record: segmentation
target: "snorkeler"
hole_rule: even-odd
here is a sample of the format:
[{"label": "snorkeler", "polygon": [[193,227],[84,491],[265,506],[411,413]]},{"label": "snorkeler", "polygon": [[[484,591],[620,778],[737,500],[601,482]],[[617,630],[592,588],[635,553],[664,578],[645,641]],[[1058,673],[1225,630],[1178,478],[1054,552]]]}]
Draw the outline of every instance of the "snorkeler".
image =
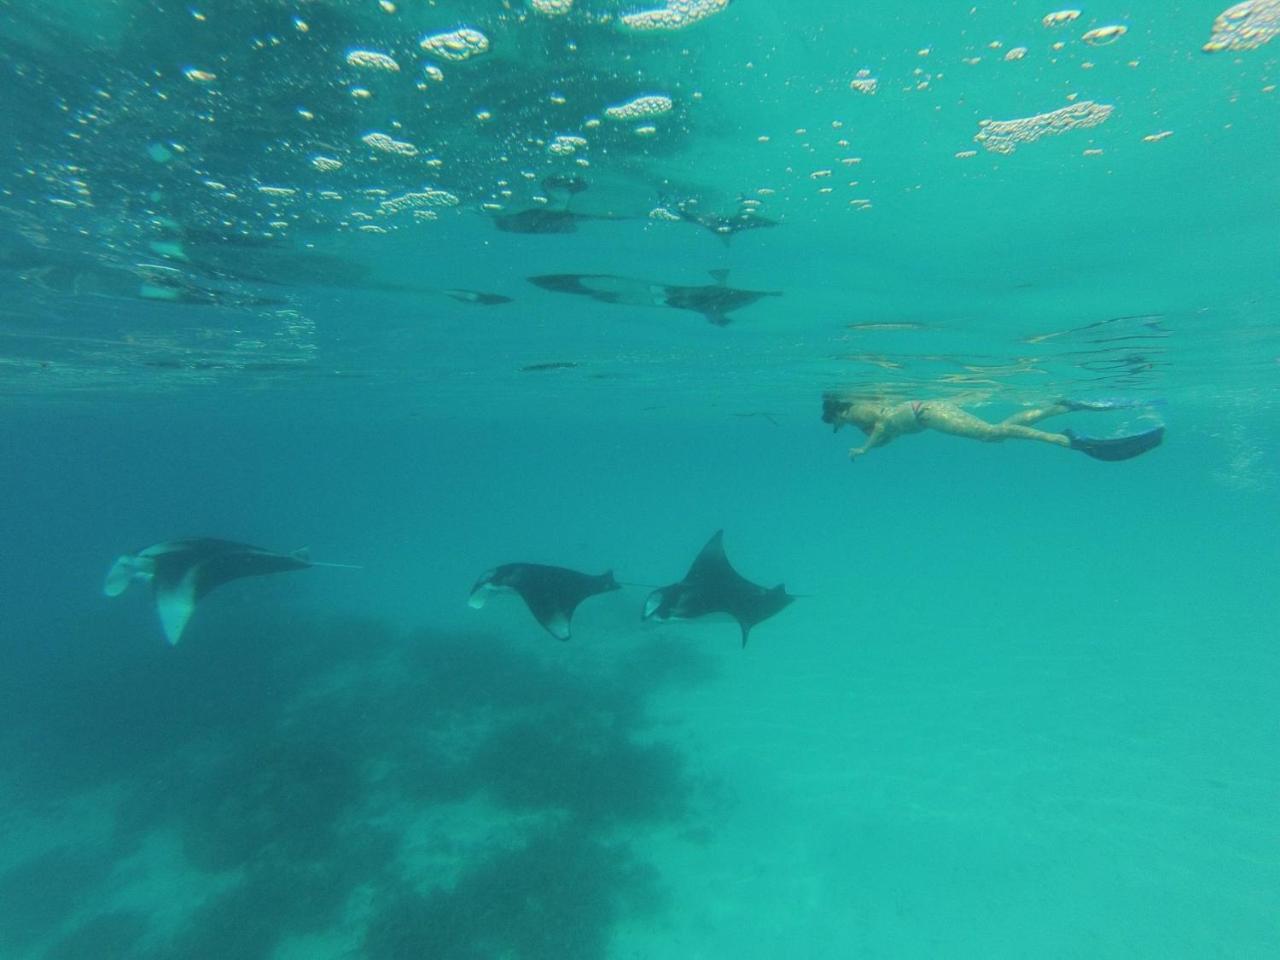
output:
[{"label": "snorkeler", "polygon": [[845,398],[830,393],[824,394],[822,419],[836,430],[848,423],[858,427],[868,436],[864,445],[849,450],[851,460],[902,435],[921,432],[927,429],[986,442],[997,442],[1009,439],[1035,440],[1078,451],[1099,460],[1116,461],[1131,459],[1160,445],[1166,428],[1159,426],[1137,434],[1113,438],[1097,438],[1080,435],[1069,429],[1056,433],[1036,429],[1029,425],[1044,419],[1075,411],[1102,411],[1126,408],[1135,405],[1128,401],[1078,401],[1061,399],[1042,407],[1025,410],[997,423],[989,423],[948,402],[934,400],[893,403],[882,400],[853,397]]}]

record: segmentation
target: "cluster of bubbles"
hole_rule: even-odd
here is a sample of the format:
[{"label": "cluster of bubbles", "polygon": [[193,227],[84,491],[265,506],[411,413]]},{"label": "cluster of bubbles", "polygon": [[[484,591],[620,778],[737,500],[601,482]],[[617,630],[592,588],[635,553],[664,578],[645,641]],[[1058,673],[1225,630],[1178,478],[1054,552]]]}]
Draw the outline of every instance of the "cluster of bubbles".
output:
[{"label": "cluster of bubbles", "polygon": [[1247,0],[1225,10],[1217,16],[1213,25],[1211,38],[1203,47],[1203,51],[1211,53],[1226,50],[1239,51],[1253,49],[1267,43],[1280,32],[1280,0]]},{"label": "cluster of bubbles", "polygon": [[547,146],[548,153],[554,156],[566,157],[575,155],[580,149],[584,149],[589,145],[587,140],[580,136],[564,134],[556,136]]},{"label": "cluster of bubbles", "polygon": [[650,118],[667,114],[673,109],[673,102],[671,98],[664,95],[648,95],[635,98],[625,103],[607,107],[604,111],[605,116],[612,120],[621,121],[626,121]]},{"label": "cluster of bubbles", "polygon": [[729,5],[729,0],[668,0],[663,8],[640,11],[623,15],[619,21],[627,28],[639,31],[668,31],[682,29],[707,18],[724,10]]},{"label": "cluster of bubbles", "polygon": [[394,214],[405,210],[429,207],[448,206],[457,206],[460,202],[458,197],[447,191],[436,189],[430,189],[425,191],[409,192],[389,200],[384,200],[379,203],[379,212],[385,215]]},{"label": "cluster of bubbles", "polygon": [[390,56],[380,52],[359,49],[348,52],[346,59],[347,64],[354,67],[392,72],[399,72],[400,68],[399,64]]},{"label": "cluster of bubbles", "polygon": [[574,0],[531,0],[531,6],[534,11],[549,16],[561,16],[569,13],[572,9]]},{"label": "cluster of bubbles", "polygon": [[431,35],[423,38],[420,42],[421,49],[440,59],[452,62],[460,62],[489,51],[490,45],[488,38],[479,30],[465,27],[453,31]]},{"label": "cluster of bubbles", "polygon": [[405,157],[416,157],[420,152],[414,144],[394,139],[390,135],[379,132],[371,132],[362,137],[363,142],[371,148],[384,153],[397,155]]},{"label": "cluster of bubbles", "polygon": [[1093,127],[1105,122],[1113,111],[1114,106],[1091,101],[1080,101],[1050,112],[1009,120],[980,120],[980,129],[973,139],[990,151],[1003,154],[1012,154],[1019,145],[1033,142],[1045,136],[1062,134],[1073,129]]},{"label": "cluster of bubbles", "polygon": [[1127,32],[1127,27],[1120,24],[1112,24],[1090,29],[1081,36],[1084,42],[1094,46],[1100,46],[1107,45],[1116,41]]},{"label": "cluster of bubbles", "polygon": [[877,92],[878,84],[878,79],[874,76],[869,68],[862,68],[857,73],[854,78],[850,83],[850,88],[856,92],[866,95],[873,95]]},{"label": "cluster of bubbles", "polygon": [[1051,28],[1064,25],[1078,19],[1081,14],[1080,9],[1065,9],[1052,12],[1043,17],[1042,22],[1045,27]]}]

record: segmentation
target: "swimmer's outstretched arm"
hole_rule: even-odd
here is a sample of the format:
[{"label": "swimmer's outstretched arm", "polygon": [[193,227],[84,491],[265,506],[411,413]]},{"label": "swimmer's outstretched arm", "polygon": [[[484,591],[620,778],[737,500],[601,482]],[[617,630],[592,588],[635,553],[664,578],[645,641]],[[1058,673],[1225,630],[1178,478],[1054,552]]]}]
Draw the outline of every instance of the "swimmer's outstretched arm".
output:
[{"label": "swimmer's outstretched arm", "polygon": [[849,449],[849,459],[853,460],[863,455],[873,448],[885,445],[891,439],[884,427],[884,421],[878,421],[872,432],[862,446]]}]

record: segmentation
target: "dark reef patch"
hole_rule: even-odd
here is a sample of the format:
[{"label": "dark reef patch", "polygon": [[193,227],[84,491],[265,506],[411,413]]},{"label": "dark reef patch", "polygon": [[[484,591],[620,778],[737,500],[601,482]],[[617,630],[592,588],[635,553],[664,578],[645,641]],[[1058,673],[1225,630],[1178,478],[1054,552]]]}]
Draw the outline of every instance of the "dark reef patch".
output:
[{"label": "dark reef patch", "polygon": [[146,918],[140,914],[126,911],[116,911],[92,917],[54,945],[43,955],[43,960],[122,960],[133,955],[132,949],[145,932],[147,925]]},{"label": "dark reef patch", "polygon": [[72,916],[107,878],[112,868],[112,860],[104,851],[62,845],[13,866],[0,877],[0,956],[18,955]]},{"label": "dark reef patch", "polygon": [[551,829],[521,848],[500,852],[463,875],[453,888],[423,895],[405,887],[388,895],[368,925],[362,955],[369,960],[494,960],[597,960],[607,956],[612,929],[625,910],[634,913],[652,911],[660,900],[653,871],[636,862],[625,846],[608,844],[576,828]]},{"label": "dark reef patch", "polygon": [[594,824],[622,821],[653,821],[677,818],[684,809],[687,789],[679,756],[666,745],[638,745],[609,713],[557,709],[553,705],[542,715],[495,732],[480,745],[473,760],[473,779],[505,806],[513,808],[554,808],[569,811],[575,821]]},{"label": "dark reef patch", "polygon": [[[86,651],[66,648],[57,685],[36,717],[50,724],[40,749],[58,756],[29,798],[54,798],[109,778],[124,786],[113,831],[94,853],[58,848],[0,875],[0,954],[29,949],[74,918],[109,877],[113,861],[136,850],[157,830],[174,830],[194,870],[241,880],[216,892],[158,946],[146,937],[145,913],[100,913],[55,942],[46,960],[101,956],[155,960],[270,960],[283,938],[334,928],[357,888],[376,891],[362,956],[377,960],[405,957],[584,960],[605,957],[618,919],[659,903],[657,880],[616,828],[680,823],[695,808],[693,785],[675,748],[652,740],[646,704],[656,691],[705,683],[714,662],[687,645],[622,646],[616,659],[582,658],[495,636],[425,631],[398,637],[382,624],[345,618],[293,623],[226,606],[210,611],[176,649],[128,636]],[[405,871],[414,858],[393,826],[402,810],[431,824],[430,808],[474,799],[481,844],[446,835],[414,838],[456,863],[448,878]]]},{"label": "dark reef patch", "polygon": [[249,865],[244,880],[202,905],[164,946],[146,955],[149,960],[269,960],[280,941],[291,935],[322,932],[337,923],[353,890],[361,884],[384,884],[395,854],[395,840],[384,831],[363,826],[334,837],[322,856],[291,860],[280,847],[272,847]]},{"label": "dark reef patch", "polygon": [[0,720],[13,735],[6,759],[20,789],[17,798],[39,805],[75,789],[136,776],[140,770],[180,754],[193,742],[206,743],[212,738],[240,741],[268,735],[279,724],[286,705],[318,675],[343,663],[383,654],[395,635],[386,625],[345,617],[299,623],[280,612],[264,614],[260,608],[225,604],[203,609],[182,644],[171,648],[155,635],[141,636],[111,609],[98,621],[70,628],[25,663],[16,664],[15,697],[0,705]]},{"label": "dark reef patch", "polygon": [[208,776],[189,783],[182,829],[184,851],[190,862],[206,871],[221,871],[262,859],[301,863],[324,859],[335,844],[338,820],[359,797],[361,785],[355,759],[317,742],[274,741],[242,750],[214,768]]}]

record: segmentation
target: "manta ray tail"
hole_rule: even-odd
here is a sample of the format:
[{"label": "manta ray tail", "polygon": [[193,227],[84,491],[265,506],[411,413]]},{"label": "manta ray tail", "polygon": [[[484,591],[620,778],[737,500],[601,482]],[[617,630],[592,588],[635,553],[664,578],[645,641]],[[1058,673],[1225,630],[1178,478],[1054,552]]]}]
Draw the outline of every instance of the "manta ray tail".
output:
[{"label": "manta ray tail", "polygon": [[310,547],[303,547],[291,552],[289,556],[298,561],[312,567],[318,567],[338,569],[363,570],[363,565],[357,565],[341,563],[320,561],[315,561],[310,558]]}]

